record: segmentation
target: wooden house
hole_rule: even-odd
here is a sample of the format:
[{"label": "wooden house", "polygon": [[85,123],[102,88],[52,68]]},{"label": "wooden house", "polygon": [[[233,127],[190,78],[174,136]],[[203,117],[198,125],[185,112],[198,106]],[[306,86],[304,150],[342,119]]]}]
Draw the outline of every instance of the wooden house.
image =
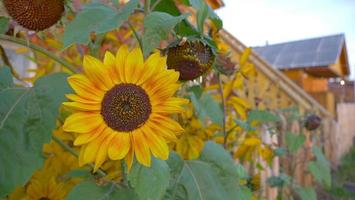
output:
[{"label": "wooden house", "polygon": [[334,92],[330,90],[328,82],[330,78],[338,78],[342,79],[350,74],[345,38],[344,34],[337,34],[339,35],[334,35],[316,38],[269,45],[254,48],[254,51],[257,53],[272,66],[280,70],[288,77],[316,99],[320,103],[331,113],[335,116],[337,102],[335,98]]}]

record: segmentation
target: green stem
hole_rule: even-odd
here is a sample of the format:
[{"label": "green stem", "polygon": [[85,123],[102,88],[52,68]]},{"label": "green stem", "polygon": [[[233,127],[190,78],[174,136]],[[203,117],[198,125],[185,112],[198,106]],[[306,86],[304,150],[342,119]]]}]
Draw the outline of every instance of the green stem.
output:
[{"label": "green stem", "polygon": [[6,35],[0,34],[0,40],[8,41],[14,43],[33,49],[33,50],[41,53],[54,60],[61,65],[69,70],[74,73],[77,73],[78,71],[76,68],[72,67],[72,65],[66,61],[49,51],[43,48],[23,39],[12,37]]},{"label": "green stem", "polygon": [[156,0],[154,4],[152,5],[151,10],[151,11],[155,11],[154,10],[156,7],[161,1],[162,0]]},{"label": "green stem", "polygon": [[220,73],[217,73],[218,82],[219,86],[219,92],[221,97],[222,105],[223,119],[222,123],[223,121],[223,127],[224,143],[224,147],[226,150],[227,146],[227,139],[228,135],[226,129],[226,116],[225,118],[226,111],[226,107],[223,91],[223,85],[222,81],[220,77]]},{"label": "green stem", "polygon": [[150,12],[150,8],[151,0],[145,0],[144,5],[144,11],[145,15],[148,15]]},{"label": "green stem", "polygon": [[126,167],[124,163],[124,160],[122,160],[120,161],[122,174],[123,182],[124,185],[128,186],[128,181],[126,171]]},{"label": "green stem", "polygon": [[128,24],[133,33],[135,37],[138,42],[141,49],[143,52],[143,46],[142,41],[140,37],[136,31],[133,26],[129,21]]}]

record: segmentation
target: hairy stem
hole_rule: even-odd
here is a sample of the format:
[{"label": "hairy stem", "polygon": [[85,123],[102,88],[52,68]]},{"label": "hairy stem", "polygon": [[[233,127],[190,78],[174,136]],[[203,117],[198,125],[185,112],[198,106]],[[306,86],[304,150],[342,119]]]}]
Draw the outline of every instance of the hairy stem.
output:
[{"label": "hairy stem", "polygon": [[12,37],[6,35],[0,34],[0,40],[6,41],[18,44],[32,49],[33,50],[41,53],[52,59],[66,68],[72,72],[73,72],[75,73],[79,71],[75,68],[69,63],[68,62],[49,51],[43,48],[23,39]]}]

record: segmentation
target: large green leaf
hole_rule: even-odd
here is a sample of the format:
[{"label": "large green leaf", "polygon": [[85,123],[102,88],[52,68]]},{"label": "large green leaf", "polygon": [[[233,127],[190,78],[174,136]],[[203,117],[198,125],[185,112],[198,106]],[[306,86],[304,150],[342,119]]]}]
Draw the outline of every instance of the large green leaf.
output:
[{"label": "large green leaf", "polygon": [[167,39],[169,33],[176,25],[177,24],[188,16],[188,15],[173,16],[167,13],[163,12],[153,12],[144,18],[144,30],[145,28],[144,34],[142,39],[143,47],[143,52],[145,57],[150,54],[151,51],[158,46],[159,46],[161,40],[166,39]]},{"label": "large green leaf", "polygon": [[332,187],[331,186],[331,172],[330,165],[328,161],[325,157],[321,150],[316,146],[313,146],[312,150],[315,155],[317,159],[316,161],[312,161],[308,164],[308,168],[314,177],[319,183],[328,188]]},{"label": "large green leaf", "polygon": [[245,187],[239,185],[239,179],[247,176],[247,175],[244,169],[240,165],[235,165],[231,157],[221,146],[211,142],[207,142],[199,160],[195,160],[183,161],[180,157],[175,154],[171,154],[168,163],[171,169],[172,179],[166,199],[175,199],[199,200],[226,199],[224,200],[234,199],[249,200],[251,197],[251,192]]},{"label": "large green leaf", "polygon": [[251,123],[251,121],[264,122],[272,122],[279,121],[280,119],[278,116],[270,112],[263,110],[253,110],[248,113],[248,119]]},{"label": "large green leaf", "polygon": [[208,16],[209,12],[209,8],[207,4],[206,3],[202,3],[197,12],[197,17],[196,15],[197,21],[197,25],[199,32],[203,33],[204,31],[204,27],[205,21]]},{"label": "large green leaf", "polygon": [[0,150],[1,154],[0,161],[0,198],[7,194],[18,185],[23,185],[30,177],[34,171],[42,166],[43,159],[42,154],[42,145],[50,141],[51,133],[55,126],[55,121],[58,114],[58,108],[65,99],[64,94],[72,92],[66,82],[67,74],[59,73],[43,77],[38,80],[32,88],[23,88],[14,86],[13,83],[9,82],[11,75],[7,68],[0,68]]},{"label": "large green leaf", "polygon": [[137,200],[139,199],[137,195],[138,194],[135,194],[133,190],[125,188],[123,189],[118,189],[115,185],[111,184],[107,184],[106,186],[99,186],[93,181],[88,180],[80,183],[73,188],[66,199],[71,200],[123,200]]},{"label": "large green leaf", "polygon": [[131,171],[128,176],[129,181],[140,198],[141,200],[152,199],[156,199],[156,200],[160,199],[164,196],[165,192],[169,185],[170,174],[170,170],[168,166],[165,161],[154,159],[152,159],[152,163],[151,167],[146,167],[139,164],[135,163]]},{"label": "large green leaf", "polygon": [[198,99],[198,95],[193,92],[190,92],[190,98],[194,106],[194,108],[197,113],[197,115],[201,122],[204,122],[207,116],[211,119],[211,121],[217,124],[222,125],[223,123],[223,112],[221,107],[213,98],[210,94],[206,93],[202,93]]},{"label": "large green leaf", "polygon": [[286,135],[286,143],[288,150],[292,153],[294,153],[298,151],[300,147],[302,147],[304,145],[305,141],[305,136],[302,134],[298,135],[294,133],[290,132],[287,132]]},{"label": "large green leaf", "polygon": [[301,198],[303,200],[317,200],[317,196],[315,190],[313,188],[307,187],[299,187],[295,189],[295,190]]},{"label": "large green leaf", "polygon": [[90,33],[94,32],[98,34],[105,33],[121,26],[123,22],[127,20],[129,16],[134,10],[137,7],[139,0],[130,0],[127,4],[123,9],[119,11],[112,9],[112,8],[100,3],[94,3],[84,6],[83,10],[79,13],[71,23],[69,23],[65,30],[63,37],[63,43],[65,48],[75,43],[84,44],[88,42]]},{"label": "large green leaf", "polygon": [[[220,29],[222,28],[223,24],[222,20],[218,17],[211,7],[207,6],[208,12],[207,16],[208,16],[217,28]],[[204,7],[204,4],[206,4],[204,0],[190,0],[190,5],[197,10],[199,10]]]}]

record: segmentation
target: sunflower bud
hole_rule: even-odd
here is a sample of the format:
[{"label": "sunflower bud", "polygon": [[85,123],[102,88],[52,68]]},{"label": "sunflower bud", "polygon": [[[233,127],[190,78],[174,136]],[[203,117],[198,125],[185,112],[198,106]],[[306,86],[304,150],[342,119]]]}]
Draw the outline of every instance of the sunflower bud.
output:
[{"label": "sunflower bud", "polygon": [[4,5],[8,13],[17,23],[26,28],[30,30],[34,30],[36,31],[43,30],[50,27],[55,24],[59,21],[64,11],[64,0],[4,0]]},{"label": "sunflower bud", "polygon": [[305,121],[305,125],[304,125],[307,130],[311,131],[316,129],[320,126],[321,122],[321,118],[318,116],[313,114],[308,116],[307,116]]},{"label": "sunflower bud", "polygon": [[236,64],[232,61],[230,57],[226,55],[219,54],[216,59],[216,63],[215,65],[218,70],[219,71],[224,74],[228,76],[233,75],[236,71]]},{"label": "sunflower bud", "polygon": [[174,69],[180,72],[180,80],[192,80],[202,75],[210,70],[215,58],[211,48],[207,45],[204,44],[200,41],[197,40],[193,41],[187,41],[179,44],[168,49],[167,61],[167,65],[169,69]]}]

